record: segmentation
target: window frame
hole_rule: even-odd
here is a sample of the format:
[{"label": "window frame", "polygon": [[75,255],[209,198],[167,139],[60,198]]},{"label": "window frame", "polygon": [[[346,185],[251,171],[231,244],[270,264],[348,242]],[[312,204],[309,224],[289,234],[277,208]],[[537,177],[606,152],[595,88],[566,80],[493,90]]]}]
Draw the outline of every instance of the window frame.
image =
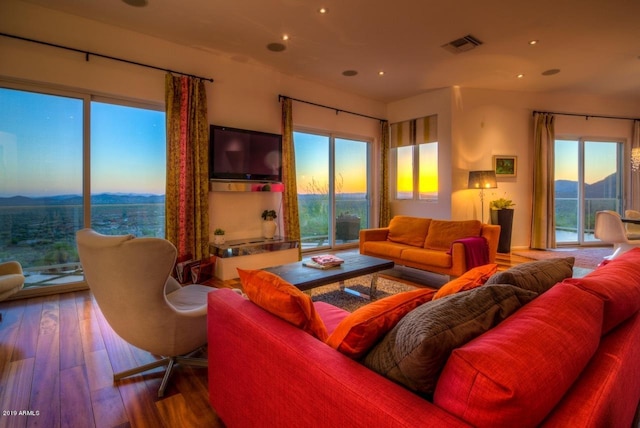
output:
[{"label": "window frame", "polygon": [[[83,114],[82,123],[82,151],[82,170],[83,228],[91,224],[91,102],[97,102],[129,107],[165,112],[165,107],[163,103],[133,99],[86,90],[36,82],[0,78],[0,88],[18,91],[77,99],[82,101],[82,110]],[[55,284],[39,287],[30,287],[21,289],[13,298],[26,298],[88,289],[85,279],[80,281],[61,284]]]},{"label": "window frame", "polygon": [[[391,188],[393,192],[393,200],[398,202],[407,201],[430,203],[437,203],[439,200],[439,185],[440,177],[439,165],[440,149],[437,134],[437,123],[438,115],[434,114],[420,118],[394,123],[389,127],[390,137],[390,154]],[[421,174],[420,163],[420,148],[431,144],[435,144],[436,157],[435,161],[436,169],[436,173],[437,189],[434,197],[422,198],[420,190],[420,178]],[[412,188],[412,197],[399,197],[398,190],[399,167],[398,162],[399,158],[398,153],[399,149],[408,147],[411,147],[412,160],[411,164]],[[409,128],[404,130],[405,135],[394,138],[393,134],[395,126],[399,127]],[[416,122],[422,122],[424,138],[420,138],[416,129]],[[427,127],[434,128],[426,130]]]},{"label": "window frame", "polygon": [[[294,126],[293,130],[293,134],[298,133],[309,134],[327,138],[329,151],[328,156],[329,169],[328,173],[329,205],[328,209],[329,221],[328,227],[329,245],[307,249],[301,249],[302,252],[307,252],[325,249],[354,247],[358,244],[348,243],[336,244],[336,206],[335,165],[336,140],[339,139],[362,142],[366,144],[366,168],[367,204],[367,224],[371,225],[373,216],[373,186],[374,180],[372,176],[372,166],[373,160],[374,142],[372,138],[350,134],[342,132],[337,132]],[[295,148],[295,136],[293,142]]]}]

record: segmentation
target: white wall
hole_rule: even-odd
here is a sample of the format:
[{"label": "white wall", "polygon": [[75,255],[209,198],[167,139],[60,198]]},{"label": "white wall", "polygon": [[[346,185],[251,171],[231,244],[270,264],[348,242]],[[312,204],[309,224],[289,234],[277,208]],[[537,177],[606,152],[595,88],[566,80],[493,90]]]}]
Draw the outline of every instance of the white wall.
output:
[{"label": "white wall", "polygon": [[[155,38],[66,14],[12,0],[1,0],[0,5],[0,31],[11,34],[140,62],[215,79],[215,83],[207,83],[209,123],[276,133],[281,133],[281,109],[278,100],[279,94],[377,117],[384,117],[386,107],[382,103],[280,73],[268,67],[253,62],[241,62],[228,55],[174,44]],[[82,54],[7,38],[0,37],[0,78],[44,83],[85,90],[116,97],[155,103],[161,107],[164,103],[164,72],[94,57],[87,62]],[[227,239],[260,236],[261,212],[265,209],[279,209],[282,194],[276,193],[229,193],[211,192],[209,197],[211,230],[220,227],[227,231]],[[294,122],[308,127],[322,129],[328,124],[345,133],[377,140],[379,132],[378,122],[294,103]]]},{"label": "white wall", "polygon": [[[512,247],[529,247],[531,215],[533,137],[532,114],[534,110],[634,117],[640,117],[640,100],[569,94],[541,94],[461,88],[450,88],[451,102],[442,99],[445,90],[428,93],[389,105],[388,115],[392,122],[424,115],[426,108],[431,113],[441,114],[450,105],[451,111],[448,115],[451,125],[450,135],[442,136],[439,122],[439,139],[442,145],[444,137],[451,147],[448,168],[440,170],[451,172],[440,176],[440,189],[451,189],[450,210],[449,218],[460,220],[464,219],[481,218],[479,191],[467,189],[468,171],[473,170],[492,169],[492,155],[514,155],[518,157],[517,177],[499,180],[497,189],[485,191],[485,222],[489,217],[488,201],[505,195],[516,203]],[[599,137],[617,137],[630,142],[632,126],[630,121],[579,118],[557,115],[556,120],[556,135],[575,135]],[[392,203],[394,214],[420,212],[419,203],[404,204]],[[447,211],[447,207],[440,206],[436,214]]]}]

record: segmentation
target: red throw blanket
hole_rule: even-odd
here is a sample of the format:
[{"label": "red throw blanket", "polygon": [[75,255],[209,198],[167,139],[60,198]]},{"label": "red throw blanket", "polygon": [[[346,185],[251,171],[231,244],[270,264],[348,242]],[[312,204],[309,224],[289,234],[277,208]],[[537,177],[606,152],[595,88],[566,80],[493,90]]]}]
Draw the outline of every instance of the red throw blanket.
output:
[{"label": "red throw blanket", "polygon": [[[457,243],[462,243],[465,249],[466,266],[467,270],[474,268],[474,267],[484,265],[489,263],[489,257],[488,244],[486,238],[482,237],[468,237],[455,240],[452,244]],[[452,250],[451,248],[448,253],[451,254]]]}]

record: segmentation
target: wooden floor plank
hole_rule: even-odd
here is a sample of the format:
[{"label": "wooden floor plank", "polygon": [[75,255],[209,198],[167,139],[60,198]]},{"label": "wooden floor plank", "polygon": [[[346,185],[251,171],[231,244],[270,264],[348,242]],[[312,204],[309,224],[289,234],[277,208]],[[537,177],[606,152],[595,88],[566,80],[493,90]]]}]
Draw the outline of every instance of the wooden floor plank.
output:
[{"label": "wooden floor plank", "polygon": [[208,398],[208,386],[206,374],[208,369],[183,366],[180,375],[175,377],[173,382],[181,393],[187,405],[189,412],[194,414],[202,424],[197,426],[205,426],[213,428],[224,427],[222,421],[218,418],[216,414],[210,411],[210,406]]},{"label": "wooden floor plank", "polygon": [[91,428],[95,427],[94,417],[91,402],[90,394],[84,368],[83,366],[76,366],[70,368],[61,370],[60,375],[60,382],[63,387],[63,393],[60,400],[61,426],[65,427],[80,427]]},{"label": "wooden floor plank", "polygon": [[0,325],[0,394],[7,382],[9,367],[9,362],[20,359],[17,355],[22,353],[21,349],[16,346],[18,339],[18,335],[25,310],[25,306],[19,305],[18,301],[12,302],[3,302],[3,306],[2,310],[4,318]]},{"label": "wooden floor plank", "polygon": [[92,407],[95,419],[96,428],[109,428],[121,426],[128,424],[128,419],[120,393],[117,387],[111,385],[98,390],[91,391],[91,397]]},{"label": "wooden floor plank", "polygon": [[18,427],[26,427],[27,420],[33,416],[27,416],[13,413],[28,410],[37,410],[30,408],[29,402],[30,390],[32,382],[34,361],[33,357],[16,361],[10,362],[8,366],[8,375],[2,397],[0,397],[0,408],[4,411],[10,412],[10,416],[0,416],[0,426],[9,428]]},{"label": "wooden floor plank", "polygon": [[100,325],[92,308],[93,303],[92,303],[91,299],[86,299],[77,300],[78,315],[80,326],[80,332],[81,336],[83,353],[86,354],[106,349],[105,347],[100,329]]},{"label": "wooden floor plank", "polygon": [[156,428],[164,425],[160,415],[155,404],[157,397],[150,394],[142,377],[138,375],[118,381],[118,386],[125,408],[129,421],[133,427],[142,428]]},{"label": "wooden floor plank", "polygon": [[19,330],[16,345],[16,349],[20,349],[20,352],[15,354],[12,358],[16,360],[24,358],[31,358],[35,357],[38,337],[39,327],[42,310],[43,298],[34,298],[29,301],[25,308]]},{"label": "wooden floor plank", "polygon": [[60,397],[61,393],[59,351],[60,344],[58,328],[50,322],[57,310],[49,302],[47,306],[48,315],[44,316],[44,305],[42,319],[48,319],[49,321],[41,321],[36,352],[34,375],[30,400],[30,408],[40,411],[40,417],[29,420],[29,427],[60,427]]},{"label": "wooden floor plank", "polygon": [[60,367],[62,370],[76,367],[83,364],[83,348],[76,306],[75,293],[66,293],[61,295],[59,304],[60,312]]},{"label": "wooden floor plank", "polygon": [[95,391],[110,387],[113,385],[113,374],[108,354],[105,348],[99,351],[91,352],[85,354],[85,365],[87,372],[87,377],[90,391]]},{"label": "wooden floor plank", "polygon": [[208,425],[199,419],[195,414],[191,412],[188,404],[182,394],[175,394],[165,399],[158,401],[156,404],[160,415],[164,422],[164,426],[170,427],[195,428],[204,426],[211,427]]}]

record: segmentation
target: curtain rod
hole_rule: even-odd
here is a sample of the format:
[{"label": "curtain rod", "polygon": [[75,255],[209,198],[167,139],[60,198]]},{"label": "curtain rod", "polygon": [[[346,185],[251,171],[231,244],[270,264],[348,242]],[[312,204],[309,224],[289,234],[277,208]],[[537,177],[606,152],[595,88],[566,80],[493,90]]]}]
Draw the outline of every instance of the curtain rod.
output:
[{"label": "curtain rod", "polygon": [[585,117],[586,121],[590,118],[616,119],[619,120],[632,120],[630,121],[640,120],[640,118],[636,118],[617,116],[613,116],[593,115],[589,114],[567,113],[552,112],[542,111],[536,111],[534,110],[532,114],[540,113],[547,114],[559,115],[570,116]]},{"label": "curtain rod", "polygon": [[388,122],[387,119],[383,119],[363,114],[349,111],[336,108],[312,102],[294,98],[279,94],[278,101],[281,101],[281,99],[289,99],[293,101],[299,102],[311,105],[318,107],[334,110],[337,114],[341,112],[366,118],[380,121],[381,122]]},{"label": "curtain rod", "polygon": [[62,49],[84,54],[86,61],[89,61],[90,55],[94,56],[130,64],[153,69],[167,72],[199,79],[210,82],[214,82],[213,78],[208,78],[164,68],[115,57],[94,52],[78,49],[56,44],[18,36],[0,32],[0,36],[16,39]]}]

